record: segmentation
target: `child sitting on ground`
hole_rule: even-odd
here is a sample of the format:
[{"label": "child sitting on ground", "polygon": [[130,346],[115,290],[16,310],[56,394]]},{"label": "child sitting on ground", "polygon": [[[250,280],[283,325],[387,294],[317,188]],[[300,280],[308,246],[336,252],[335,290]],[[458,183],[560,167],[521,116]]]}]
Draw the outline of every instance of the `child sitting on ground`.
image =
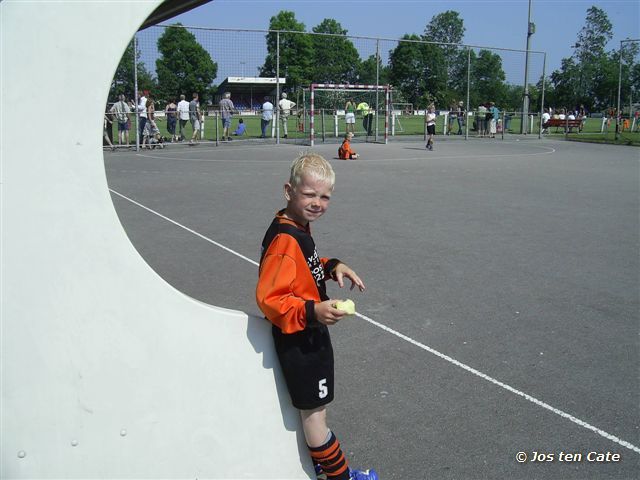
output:
[{"label": "child sitting on ground", "polygon": [[237,128],[233,133],[233,135],[239,136],[244,135],[244,134],[246,131],[246,127],[242,118],[240,120],[239,118],[239,123]]},{"label": "child sitting on ground", "polygon": [[351,159],[356,159],[360,157],[356,152],[351,149],[350,141],[353,137],[353,132],[347,132],[344,137],[344,141],[338,150],[338,155],[340,159],[346,160]]}]

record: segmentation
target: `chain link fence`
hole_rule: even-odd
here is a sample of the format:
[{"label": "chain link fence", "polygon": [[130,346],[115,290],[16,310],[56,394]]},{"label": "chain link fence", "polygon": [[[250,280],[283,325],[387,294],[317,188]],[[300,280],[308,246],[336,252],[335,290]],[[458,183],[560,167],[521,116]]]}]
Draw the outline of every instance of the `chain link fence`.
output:
[{"label": "chain link fence", "polygon": [[[115,103],[118,93],[124,93],[130,107],[131,138],[146,146],[153,136],[175,141],[185,141],[193,136],[193,125],[201,129],[195,138],[218,143],[228,136],[235,140],[309,143],[339,141],[347,129],[347,102],[369,107],[355,110],[355,141],[379,142],[425,137],[425,115],[428,105],[434,105],[437,115],[436,134],[503,138],[514,133],[540,135],[544,99],[545,53],[503,48],[425,42],[414,36],[394,40],[379,38],[303,32],[202,28],[160,24],[138,32],[134,38],[128,76],[122,61],[112,85],[110,100]],[[194,92],[199,94],[201,116],[197,126],[190,118],[177,133],[173,128],[176,107],[183,95],[188,103]],[[234,107],[231,120],[231,131],[225,135],[219,101],[229,91]],[[311,84],[330,84],[345,87],[315,92],[313,109],[310,92]],[[149,119],[148,105],[140,105],[140,91],[155,107]],[[293,105],[285,112],[278,105],[284,93]],[[142,130],[141,123],[151,124],[158,128]],[[244,126],[242,134],[238,127],[241,119]]]}]

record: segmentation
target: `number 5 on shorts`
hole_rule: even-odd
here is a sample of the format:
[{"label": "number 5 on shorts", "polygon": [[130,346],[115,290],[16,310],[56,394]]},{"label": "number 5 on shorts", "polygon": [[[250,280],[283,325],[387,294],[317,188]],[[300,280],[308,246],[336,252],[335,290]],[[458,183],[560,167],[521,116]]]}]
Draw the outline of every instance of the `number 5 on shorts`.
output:
[{"label": "number 5 on shorts", "polygon": [[327,380],[325,378],[319,381],[319,398],[325,398],[328,394],[328,389],[326,385]]}]

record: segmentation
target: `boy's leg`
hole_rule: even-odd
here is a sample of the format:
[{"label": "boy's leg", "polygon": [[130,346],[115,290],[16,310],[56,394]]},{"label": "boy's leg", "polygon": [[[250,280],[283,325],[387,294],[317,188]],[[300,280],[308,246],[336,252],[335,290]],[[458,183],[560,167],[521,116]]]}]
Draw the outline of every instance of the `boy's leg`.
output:
[{"label": "boy's leg", "polygon": [[320,465],[324,474],[330,479],[335,480],[350,480],[348,464],[341,450],[339,442],[335,436],[329,429],[326,422],[326,407],[323,406],[316,409],[300,411],[305,436],[312,460],[315,465]]}]

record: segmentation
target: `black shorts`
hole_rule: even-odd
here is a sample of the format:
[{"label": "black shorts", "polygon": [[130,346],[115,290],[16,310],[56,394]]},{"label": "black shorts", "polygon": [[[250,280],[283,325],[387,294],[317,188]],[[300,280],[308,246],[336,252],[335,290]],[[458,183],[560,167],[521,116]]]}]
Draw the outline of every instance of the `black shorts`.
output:
[{"label": "black shorts", "polygon": [[435,135],[435,124],[431,125],[427,125],[427,133],[431,135]]},{"label": "black shorts", "polygon": [[334,366],[333,351],[329,332],[326,326],[322,325],[316,328],[310,328],[291,334],[283,334],[278,327],[273,326],[272,331],[276,351],[293,404],[297,408],[303,410],[311,410],[330,403],[334,396]]}]

